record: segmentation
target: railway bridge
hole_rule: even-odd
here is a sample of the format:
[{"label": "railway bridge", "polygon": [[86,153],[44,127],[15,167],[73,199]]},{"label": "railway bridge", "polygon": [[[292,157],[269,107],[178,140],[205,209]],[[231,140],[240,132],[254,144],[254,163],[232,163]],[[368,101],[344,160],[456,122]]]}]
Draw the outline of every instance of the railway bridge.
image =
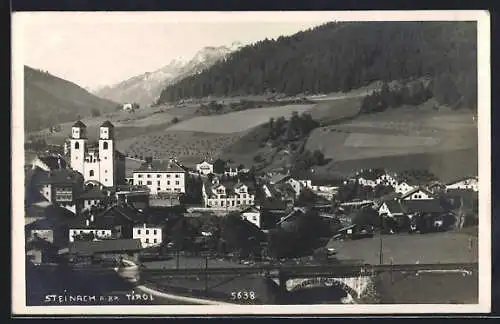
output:
[{"label": "railway bridge", "polygon": [[259,275],[267,279],[275,285],[276,290],[281,297],[291,293],[306,289],[318,287],[337,287],[343,290],[347,295],[345,302],[354,303],[372,290],[374,277],[383,272],[399,272],[417,276],[423,273],[457,273],[465,276],[470,275],[478,269],[477,263],[447,263],[445,264],[417,264],[383,265],[358,264],[308,265],[291,266],[271,265],[265,265],[245,267],[205,268],[161,269],[140,269],[141,277],[151,280],[177,276],[184,277],[195,276],[199,277],[216,276],[232,276]]}]

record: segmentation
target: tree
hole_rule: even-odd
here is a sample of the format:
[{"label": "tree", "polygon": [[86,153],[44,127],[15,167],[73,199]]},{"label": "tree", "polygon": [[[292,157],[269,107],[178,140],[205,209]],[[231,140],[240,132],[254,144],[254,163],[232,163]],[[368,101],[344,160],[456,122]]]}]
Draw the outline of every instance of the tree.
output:
[{"label": "tree", "polygon": [[227,163],[223,160],[219,158],[214,161],[213,169],[214,167],[214,173],[219,174],[223,174],[225,170],[226,164]]}]

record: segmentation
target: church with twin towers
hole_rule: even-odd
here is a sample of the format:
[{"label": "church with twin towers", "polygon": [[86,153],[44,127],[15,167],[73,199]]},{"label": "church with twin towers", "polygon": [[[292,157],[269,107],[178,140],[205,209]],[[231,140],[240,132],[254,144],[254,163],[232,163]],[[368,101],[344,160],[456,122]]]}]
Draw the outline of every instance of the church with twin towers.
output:
[{"label": "church with twin towers", "polygon": [[69,146],[69,156],[71,168],[84,176],[85,183],[89,184],[98,185],[103,187],[112,188],[125,183],[125,156],[116,149],[115,134],[115,129],[113,125],[110,121],[106,121],[100,124],[97,145],[91,145],[88,138],[87,127],[83,122],[79,120],[72,126],[71,135],[68,142]]}]

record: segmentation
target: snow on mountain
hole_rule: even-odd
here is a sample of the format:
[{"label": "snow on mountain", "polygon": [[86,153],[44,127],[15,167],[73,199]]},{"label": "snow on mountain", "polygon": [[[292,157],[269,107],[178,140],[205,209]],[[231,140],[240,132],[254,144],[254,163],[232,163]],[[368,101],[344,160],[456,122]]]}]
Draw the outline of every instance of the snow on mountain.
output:
[{"label": "snow on mountain", "polygon": [[199,51],[189,60],[185,60],[181,58],[172,60],[169,64],[155,71],[144,73],[121,82],[115,85],[103,87],[94,92],[97,96],[122,103],[135,102],[143,107],[151,105],[159,96],[163,88],[170,84],[180,80],[191,75],[196,74],[211,66],[220,60],[225,58],[231,53],[241,48],[242,44],[238,42],[234,42],[229,46],[210,46],[203,48]]}]

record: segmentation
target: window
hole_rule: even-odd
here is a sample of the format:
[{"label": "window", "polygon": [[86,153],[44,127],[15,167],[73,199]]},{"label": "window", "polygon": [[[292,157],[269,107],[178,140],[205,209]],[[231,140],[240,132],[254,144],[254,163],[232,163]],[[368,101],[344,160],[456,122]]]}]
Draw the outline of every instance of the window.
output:
[{"label": "window", "polygon": [[141,230],[140,229],[136,232],[140,235],[141,234]]},{"label": "window", "polygon": [[221,203],[221,206],[224,206],[224,201],[219,202]]},{"label": "window", "polygon": [[144,176],[142,174],[138,174],[138,178],[142,178]]},{"label": "window", "polygon": [[170,185],[170,181],[167,181],[167,185]]},{"label": "window", "polygon": [[175,174],[175,178],[179,178],[181,176],[179,174]]},{"label": "window", "polygon": [[107,160],[107,156],[106,156],[103,158]]},{"label": "window", "polygon": [[243,194],[243,198],[246,198],[246,194]]},{"label": "window", "polygon": [[142,185],[144,183],[142,181],[138,181],[138,185]]},{"label": "window", "polygon": [[241,204],[241,201],[239,199],[237,202],[237,205]]},{"label": "window", "polygon": [[169,174],[167,174],[166,177],[169,178],[172,176]]},{"label": "window", "polygon": [[147,178],[150,178],[151,176],[151,174],[147,174]]},{"label": "window", "polygon": [[108,149],[108,142],[104,142],[103,145],[103,149],[106,150]]},{"label": "window", "polygon": [[109,180],[106,178],[103,180],[106,182]]},{"label": "window", "polygon": [[160,185],[160,181],[157,181],[157,185]]},{"label": "window", "polygon": [[157,187],[157,191],[161,191],[161,188],[159,187]]},{"label": "window", "polygon": [[147,243],[149,243],[149,238],[146,238],[145,241]]},{"label": "window", "polygon": [[74,148],[77,150],[78,150],[80,146],[79,147],[79,142],[75,142]]},{"label": "window", "polygon": [[157,239],[154,239],[154,243],[157,243]]},{"label": "window", "polygon": [[153,232],[155,236],[157,234],[157,230],[155,230]]},{"label": "window", "polygon": [[101,230],[101,234],[104,235],[105,233],[104,229],[102,232]]},{"label": "window", "polygon": [[175,184],[178,185],[181,183],[179,181],[175,181]]},{"label": "window", "polygon": [[149,235],[149,230],[146,230],[146,235]]},{"label": "window", "polygon": [[91,177],[94,176],[94,170],[90,170],[89,172],[89,176]]},{"label": "window", "polygon": [[153,183],[151,181],[147,181],[147,185],[151,185]]},{"label": "window", "polygon": [[255,216],[252,217],[253,221],[257,221],[257,217]]},{"label": "window", "polygon": [[161,174],[157,174],[157,178],[161,178]]},{"label": "window", "polygon": [[109,170],[105,170],[105,173],[109,172],[107,171]]}]

